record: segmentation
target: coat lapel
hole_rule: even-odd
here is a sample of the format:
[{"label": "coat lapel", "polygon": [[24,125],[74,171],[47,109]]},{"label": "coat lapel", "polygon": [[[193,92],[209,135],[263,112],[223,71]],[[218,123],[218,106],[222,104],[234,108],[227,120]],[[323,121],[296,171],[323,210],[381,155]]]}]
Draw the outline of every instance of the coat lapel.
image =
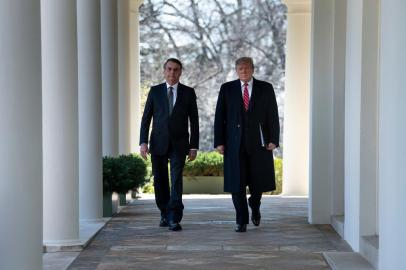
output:
[{"label": "coat lapel", "polygon": [[250,99],[249,108],[249,110],[251,113],[254,109],[256,102],[260,96],[260,87],[259,89],[257,81],[254,77],[253,79],[253,82],[252,91]]},{"label": "coat lapel", "polygon": [[[253,83],[251,95],[249,105],[249,110],[247,111],[251,112],[253,111],[256,103],[260,98],[261,96],[261,90],[258,86],[257,80],[254,77],[253,79]],[[244,112],[244,106],[242,93],[241,86],[241,81],[236,79],[235,88],[239,90],[235,92],[239,93],[238,94],[238,104],[240,104],[241,112]]]},{"label": "coat lapel", "polygon": [[240,121],[241,119],[241,115],[243,112],[243,99],[241,89],[241,83],[239,79],[238,79],[234,81],[234,84],[232,88],[235,90],[233,91],[232,92],[232,97],[234,101],[231,103],[236,105],[237,107],[236,111],[238,112],[238,117]]}]

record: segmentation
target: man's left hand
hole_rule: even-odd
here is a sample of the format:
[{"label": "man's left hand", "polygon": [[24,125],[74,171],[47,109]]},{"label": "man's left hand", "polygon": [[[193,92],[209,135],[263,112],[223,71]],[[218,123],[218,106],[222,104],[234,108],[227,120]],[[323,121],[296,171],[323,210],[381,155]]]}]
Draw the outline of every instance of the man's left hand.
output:
[{"label": "man's left hand", "polygon": [[271,151],[275,149],[276,147],[276,145],[272,143],[269,143],[266,147],[267,150]]},{"label": "man's left hand", "polygon": [[189,151],[188,157],[187,161],[192,161],[196,159],[197,154],[197,150],[193,149]]}]

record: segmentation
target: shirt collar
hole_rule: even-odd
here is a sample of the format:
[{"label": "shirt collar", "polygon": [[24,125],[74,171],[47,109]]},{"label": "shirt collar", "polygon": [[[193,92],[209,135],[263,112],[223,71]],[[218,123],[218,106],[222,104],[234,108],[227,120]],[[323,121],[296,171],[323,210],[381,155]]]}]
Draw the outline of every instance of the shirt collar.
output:
[{"label": "shirt collar", "polygon": [[167,81],[166,83],[165,81],[167,89],[170,89],[168,88],[172,86],[174,91],[176,91],[178,87],[179,83],[178,81],[177,83],[173,85],[169,85]]},{"label": "shirt collar", "polygon": [[[247,82],[247,83],[250,88],[253,84],[253,76],[250,81]],[[242,88],[244,85],[246,83],[240,80],[241,86]]]}]

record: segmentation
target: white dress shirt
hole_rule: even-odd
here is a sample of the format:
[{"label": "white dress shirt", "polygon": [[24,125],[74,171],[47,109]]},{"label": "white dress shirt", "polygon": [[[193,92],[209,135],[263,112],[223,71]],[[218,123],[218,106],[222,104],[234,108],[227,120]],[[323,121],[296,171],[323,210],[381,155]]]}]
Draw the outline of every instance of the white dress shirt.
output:
[{"label": "white dress shirt", "polygon": [[[251,98],[253,83],[253,78],[251,78],[251,79],[248,83],[247,81],[248,86],[249,98]],[[244,98],[244,84],[246,83],[240,80],[241,86],[242,97]]]},{"label": "white dress shirt", "polygon": [[167,95],[169,95],[169,87],[172,87],[173,88],[172,92],[173,90],[173,107],[175,106],[177,95],[177,90],[179,82],[177,82],[177,83],[173,85],[169,85],[166,81],[167,91]]}]

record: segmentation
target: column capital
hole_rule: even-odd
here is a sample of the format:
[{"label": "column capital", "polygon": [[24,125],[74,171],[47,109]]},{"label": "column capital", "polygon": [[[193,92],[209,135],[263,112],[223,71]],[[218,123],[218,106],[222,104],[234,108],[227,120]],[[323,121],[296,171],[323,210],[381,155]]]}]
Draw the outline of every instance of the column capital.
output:
[{"label": "column capital", "polygon": [[311,6],[312,0],[282,0],[282,2],[286,5],[288,10],[287,11],[288,14],[295,13],[309,13],[311,10]]}]

